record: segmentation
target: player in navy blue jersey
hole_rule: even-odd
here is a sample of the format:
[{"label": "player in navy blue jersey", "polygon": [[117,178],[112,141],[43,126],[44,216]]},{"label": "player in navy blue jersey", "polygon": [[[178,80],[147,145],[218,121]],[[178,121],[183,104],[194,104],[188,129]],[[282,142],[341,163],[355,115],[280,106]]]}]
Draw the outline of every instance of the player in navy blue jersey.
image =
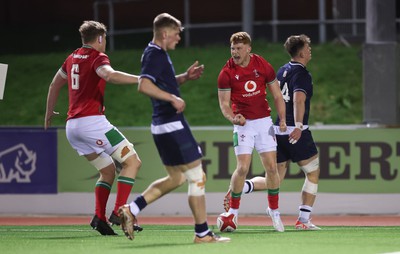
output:
[{"label": "player in navy blue jersey", "polygon": [[[312,77],[306,67],[311,58],[311,42],[309,36],[303,35],[293,35],[287,38],[284,47],[292,59],[280,68],[277,73],[277,78],[280,84],[280,88],[286,105],[286,114],[287,132],[278,132],[280,120],[278,116],[274,125],[277,142],[277,155],[278,169],[281,181],[283,180],[287,171],[290,161],[297,163],[305,175],[305,181],[302,190],[301,198],[302,202],[299,208],[299,217],[295,224],[295,229],[306,230],[318,230],[320,228],[311,223],[310,217],[317,193],[320,170],[318,152],[308,125],[310,110],[310,103],[313,92],[313,86]],[[245,182],[243,193],[249,193],[253,191],[267,189],[264,177],[256,177]],[[228,200],[224,200],[224,204],[225,210],[229,205]]]},{"label": "player in navy blue jersey", "polygon": [[205,184],[206,178],[201,164],[202,153],[192,134],[189,126],[184,117],[185,102],[180,96],[179,86],[188,80],[198,79],[205,68],[196,61],[184,74],[176,75],[172,62],[167,51],[175,48],[180,39],[180,33],[183,29],[179,20],[167,13],[162,13],[155,18],[153,24],[153,39],[146,48],[142,56],[142,66],[138,91],[150,97],[153,108],[151,131],[160,156],[168,175],[155,181],[138,197],[131,203],[121,207],[119,213],[122,220],[122,228],[129,239],[133,238],[133,227],[136,223],[136,217],[147,205],[180,186],[187,181],[188,185],[188,199],[195,223],[195,234],[194,243],[225,242],[230,241],[230,238],[217,236],[208,228],[205,197]]}]

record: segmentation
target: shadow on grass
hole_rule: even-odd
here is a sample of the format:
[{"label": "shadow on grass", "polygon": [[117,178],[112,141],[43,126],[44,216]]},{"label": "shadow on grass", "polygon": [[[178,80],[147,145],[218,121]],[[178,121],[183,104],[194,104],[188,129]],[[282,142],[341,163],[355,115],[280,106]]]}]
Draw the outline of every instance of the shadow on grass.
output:
[{"label": "shadow on grass", "polygon": [[169,247],[186,246],[192,246],[195,244],[192,242],[188,242],[182,243],[176,244],[178,243],[150,243],[146,244],[140,243],[138,245],[136,241],[133,245],[131,241],[131,243],[125,244],[122,247],[120,243],[118,247],[118,248],[123,249],[125,249],[130,248],[130,249],[134,248],[135,250],[138,249],[156,248],[163,247]]},{"label": "shadow on grass", "polygon": [[92,235],[84,236],[78,235],[76,236],[43,236],[31,237],[28,239],[35,240],[58,240],[56,241],[62,240],[79,239],[83,239],[83,238],[87,239],[91,238],[95,238],[100,237],[96,235]]}]

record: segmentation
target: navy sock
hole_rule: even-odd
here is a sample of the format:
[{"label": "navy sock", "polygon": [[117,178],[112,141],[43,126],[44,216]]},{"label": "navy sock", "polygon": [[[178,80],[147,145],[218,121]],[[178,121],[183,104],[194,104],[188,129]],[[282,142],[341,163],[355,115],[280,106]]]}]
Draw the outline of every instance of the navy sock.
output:
[{"label": "navy sock", "polygon": [[135,203],[138,207],[140,211],[144,209],[147,205],[147,203],[143,196],[142,195],[138,197],[137,197],[135,201],[134,201]]},{"label": "navy sock", "polygon": [[195,232],[196,234],[200,234],[205,232],[208,231],[209,227],[208,229],[208,225],[206,221],[205,223],[201,224],[195,224]]}]

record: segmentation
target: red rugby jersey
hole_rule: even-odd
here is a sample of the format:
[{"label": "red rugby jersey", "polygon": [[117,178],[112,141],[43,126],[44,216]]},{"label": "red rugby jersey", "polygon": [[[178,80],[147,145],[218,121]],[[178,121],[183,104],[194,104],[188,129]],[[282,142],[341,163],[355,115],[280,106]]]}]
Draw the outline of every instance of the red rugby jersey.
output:
[{"label": "red rugby jersey", "polygon": [[276,78],[275,72],[270,63],[260,56],[256,54],[251,54],[250,61],[247,67],[242,67],[235,64],[232,58],[230,58],[222,69],[218,77],[218,90],[231,90],[231,99],[232,109],[235,114],[241,113],[246,119],[257,119],[269,116],[271,111],[266,96],[267,92],[266,89],[266,85],[274,82]]},{"label": "red rugby jersey", "polygon": [[104,103],[104,94],[106,81],[99,77],[96,72],[98,68],[104,65],[111,65],[107,55],[96,50],[90,47],[83,46],[83,47],[76,50],[70,55],[67,58],[61,68],[61,69],[68,77],[69,102],[69,106],[67,120],[73,118],[95,115],[103,115],[105,110]]}]

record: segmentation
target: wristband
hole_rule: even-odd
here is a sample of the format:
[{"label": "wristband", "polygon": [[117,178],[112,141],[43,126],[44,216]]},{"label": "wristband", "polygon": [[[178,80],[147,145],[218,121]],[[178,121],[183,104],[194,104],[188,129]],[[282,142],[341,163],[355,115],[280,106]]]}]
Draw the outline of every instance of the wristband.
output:
[{"label": "wristband", "polygon": [[295,128],[300,128],[298,129],[303,130],[303,123],[299,122],[296,122],[295,124]]}]

